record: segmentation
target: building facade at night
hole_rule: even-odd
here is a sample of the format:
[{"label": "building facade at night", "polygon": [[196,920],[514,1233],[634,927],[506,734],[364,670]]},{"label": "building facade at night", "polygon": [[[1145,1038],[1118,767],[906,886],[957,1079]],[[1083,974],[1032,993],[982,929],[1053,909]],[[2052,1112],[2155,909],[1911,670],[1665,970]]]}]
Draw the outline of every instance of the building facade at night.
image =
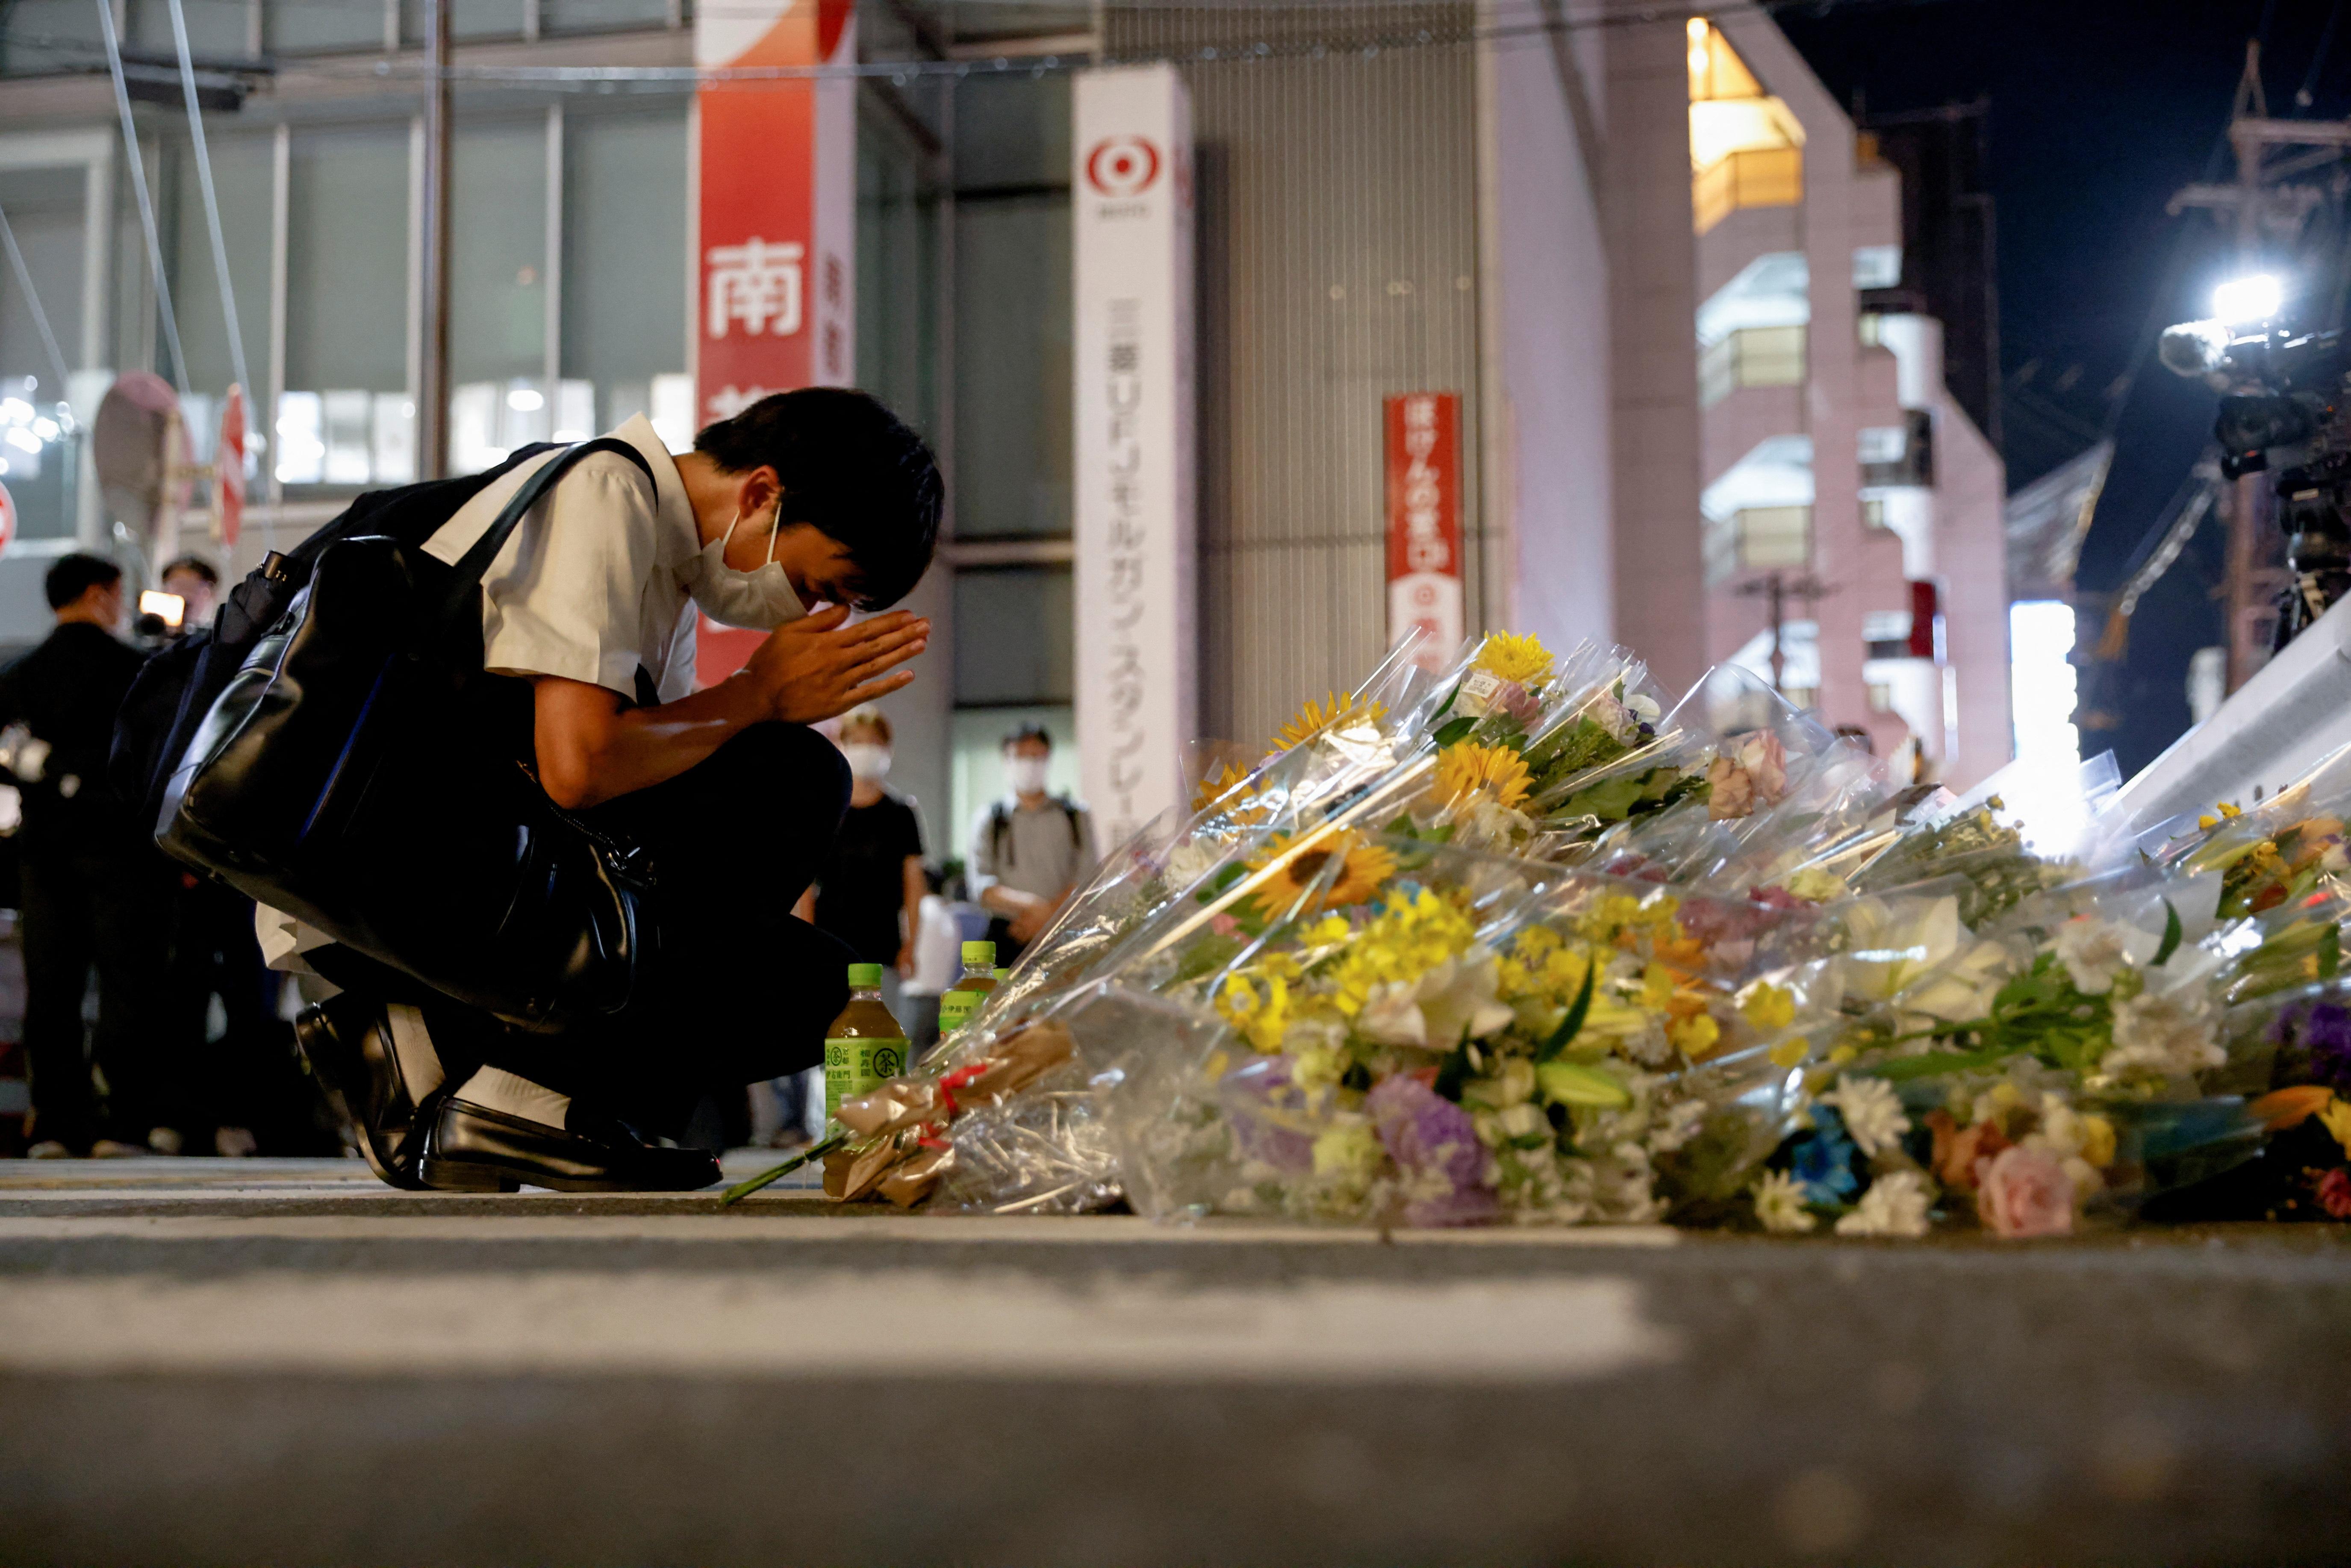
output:
[{"label": "building facade at night", "polygon": [[[1255,747],[1302,698],[1350,685],[1390,639],[1391,400],[1443,393],[1454,424],[1445,490],[1463,624],[1623,642],[1677,690],[1719,659],[1771,670],[1771,582],[1780,581],[1779,675],[1792,696],[1963,782],[2006,758],[2009,732],[1998,460],[1943,382],[1938,321],[1915,307],[1900,183],[1761,10],[1731,5],[1698,25],[1457,4],[1233,10],[867,2],[855,13],[851,381],[882,395],[934,441],[949,476],[952,537],[912,605],[940,622],[922,678],[893,698],[900,783],[924,802],[935,856],[961,853],[961,823],[998,788],[996,741],[1025,720],[1073,742],[1080,685],[1109,674],[1077,636],[1072,252],[1072,70],[1091,61],[1173,60],[1189,97],[1194,235],[1194,735]],[[585,435],[643,408],[676,446],[715,413],[697,393],[695,14],[689,0],[455,0],[448,428],[451,468],[479,468],[523,442]],[[256,428],[246,525],[234,549],[214,540],[199,486],[182,534],[235,574],[331,517],[354,493],[418,475],[424,157],[422,12],[413,0],[184,0]],[[126,0],[116,8],[184,371],[169,346],[94,9],[80,0],[18,0],[0,55],[0,196],[65,364],[62,381],[14,275],[0,281],[0,388],[60,428],[6,449],[21,531],[0,560],[0,641],[38,634],[40,570],[75,544],[140,555],[92,483],[82,427],[117,371],[145,368],[179,382],[195,461],[206,462],[219,399],[235,374],[165,5]],[[1075,746],[1061,747],[1056,782],[1076,787]]]}]

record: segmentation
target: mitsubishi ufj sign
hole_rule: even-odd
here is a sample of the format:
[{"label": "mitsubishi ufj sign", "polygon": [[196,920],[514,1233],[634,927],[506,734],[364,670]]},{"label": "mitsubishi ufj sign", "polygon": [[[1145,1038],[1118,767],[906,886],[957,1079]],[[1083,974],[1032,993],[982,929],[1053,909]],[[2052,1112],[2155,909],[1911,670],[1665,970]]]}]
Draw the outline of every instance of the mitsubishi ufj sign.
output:
[{"label": "mitsubishi ufj sign", "polygon": [[1076,706],[1082,790],[1112,844],[1122,842],[1155,816],[1185,798],[1181,751],[1195,727],[1195,514],[1192,284],[1193,188],[1188,95],[1173,68],[1154,67],[1080,72],[1073,89]]},{"label": "mitsubishi ufj sign", "polygon": [[[839,77],[705,78],[696,94],[695,332],[695,427],[728,417],[768,394],[809,385],[851,385],[854,372],[855,79]],[[854,65],[857,59],[853,0],[727,0],[695,7],[695,64],[702,69]],[[760,633],[721,628],[705,619],[698,626],[697,675],[705,686],[733,672],[759,643]]]}]

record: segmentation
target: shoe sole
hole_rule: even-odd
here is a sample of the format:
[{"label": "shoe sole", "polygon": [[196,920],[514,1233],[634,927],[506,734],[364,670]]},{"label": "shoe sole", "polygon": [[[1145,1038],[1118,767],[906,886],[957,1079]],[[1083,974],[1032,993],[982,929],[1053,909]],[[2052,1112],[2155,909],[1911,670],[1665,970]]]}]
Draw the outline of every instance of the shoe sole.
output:
[{"label": "shoe sole", "polygon": [[619,1179],[559,1177],[533,1171],[526,1178],[501,1166],[439,1158],[428,1155],[422,1163],[420,1173],[427,1186],[434,1190],[459,1192],[513,1192],[527,1185],[564,1192],[593,1193],[700,1191],[713,1183],[692,1188],[648,1186]]},{"label": "shoe sole", "polygon": [[473,1163],[436,1159],[429,1155],[421,1162],[419,1175],[426,1189],[438,1192],[468,1193],[515,1193],[524,1185],[519,1178],[498,1167]]}]

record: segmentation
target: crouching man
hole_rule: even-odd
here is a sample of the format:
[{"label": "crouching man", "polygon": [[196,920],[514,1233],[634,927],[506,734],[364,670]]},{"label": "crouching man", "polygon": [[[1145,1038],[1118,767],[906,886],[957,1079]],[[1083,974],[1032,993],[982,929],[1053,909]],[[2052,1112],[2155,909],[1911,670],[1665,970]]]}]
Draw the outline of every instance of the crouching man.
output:
[{"label": "crouching man", "polygon": [[[262,939],[278,966],[305,965],[342,991],[305,1013],[297,1029],[314,1067],[344,1095],[371,1166],[394,1186],[443,1189],[684,1190],[716,1180],[716,1161],[705,1152],[664,1145],[704,1093],[782,1075],[819,1061],[824,1027],[845,1001],[847,949],[789,913],[830,848],[851,791],[841,753],[810,726],[900,688],[914,677],[899,666],[925,651],[929,622],[902,612],[850,623],[851,611],[886,608],[912,590],[932,559],[943,497],[939,472],[922,441],[870,396],[831,388],[773,395],[699,434],[693,452],[674,459],[642,415],[613,433],[643,454],[653,477],[619,455],[591,455],[559,482],[507,542],[483,581],[485,669],[528,683],[528,749],[548,795],[604,832],[650,850],[655,929],[629,1004],[618,1013],[554,1036],[524,1033],[265,909]],[[699,692],[694,688],[695,610],[719,623],[769,632],[739,673]],[[517,464],[460,508],[425,548],[455,561],[544,457]]]}]

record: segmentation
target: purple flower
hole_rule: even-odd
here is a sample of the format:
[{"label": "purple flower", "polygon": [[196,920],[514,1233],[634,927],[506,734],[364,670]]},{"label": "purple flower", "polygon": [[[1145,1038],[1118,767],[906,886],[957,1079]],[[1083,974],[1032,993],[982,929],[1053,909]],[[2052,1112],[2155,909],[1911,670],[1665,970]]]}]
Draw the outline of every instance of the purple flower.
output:
[{"label": "purple flower", "polygon": [[[1384,1080],[1366,1096],[1365,1106],[1384,1147],[1416,1188],[1430,1193],[1407,1203],[1405,1223],[1417,1227],[1467,1225],[1490,1218],[1499,1211],[1494,1194],[1483,1184],[1487,1155],[1468,1112],[1440,1096],[1416,1077],[1399,1074]],[[1440,1177],[1450,1191],[1438,1195],[1430,1177]]]},{"label": "purple flower", "polygon": [[1217,1087],[1233,1132],[1236,1150],[1244,1160],[1262,1164],[1286,1175],[1302,1175],[1312,1170],[1313,1136],[1296,1125],[1305,1095],[1292,1084],[1290,1060],[1279,1056],[1259,1058],[1226,1074]]},{"label": "purple flower", "polygon": [[2314,1079],[2340,1089],[2351,1089],[2351,1009],[2334,1004],[2322,1003],[2312,1006],[2304,1030],[2304,1042],[2312,1056]]}]

